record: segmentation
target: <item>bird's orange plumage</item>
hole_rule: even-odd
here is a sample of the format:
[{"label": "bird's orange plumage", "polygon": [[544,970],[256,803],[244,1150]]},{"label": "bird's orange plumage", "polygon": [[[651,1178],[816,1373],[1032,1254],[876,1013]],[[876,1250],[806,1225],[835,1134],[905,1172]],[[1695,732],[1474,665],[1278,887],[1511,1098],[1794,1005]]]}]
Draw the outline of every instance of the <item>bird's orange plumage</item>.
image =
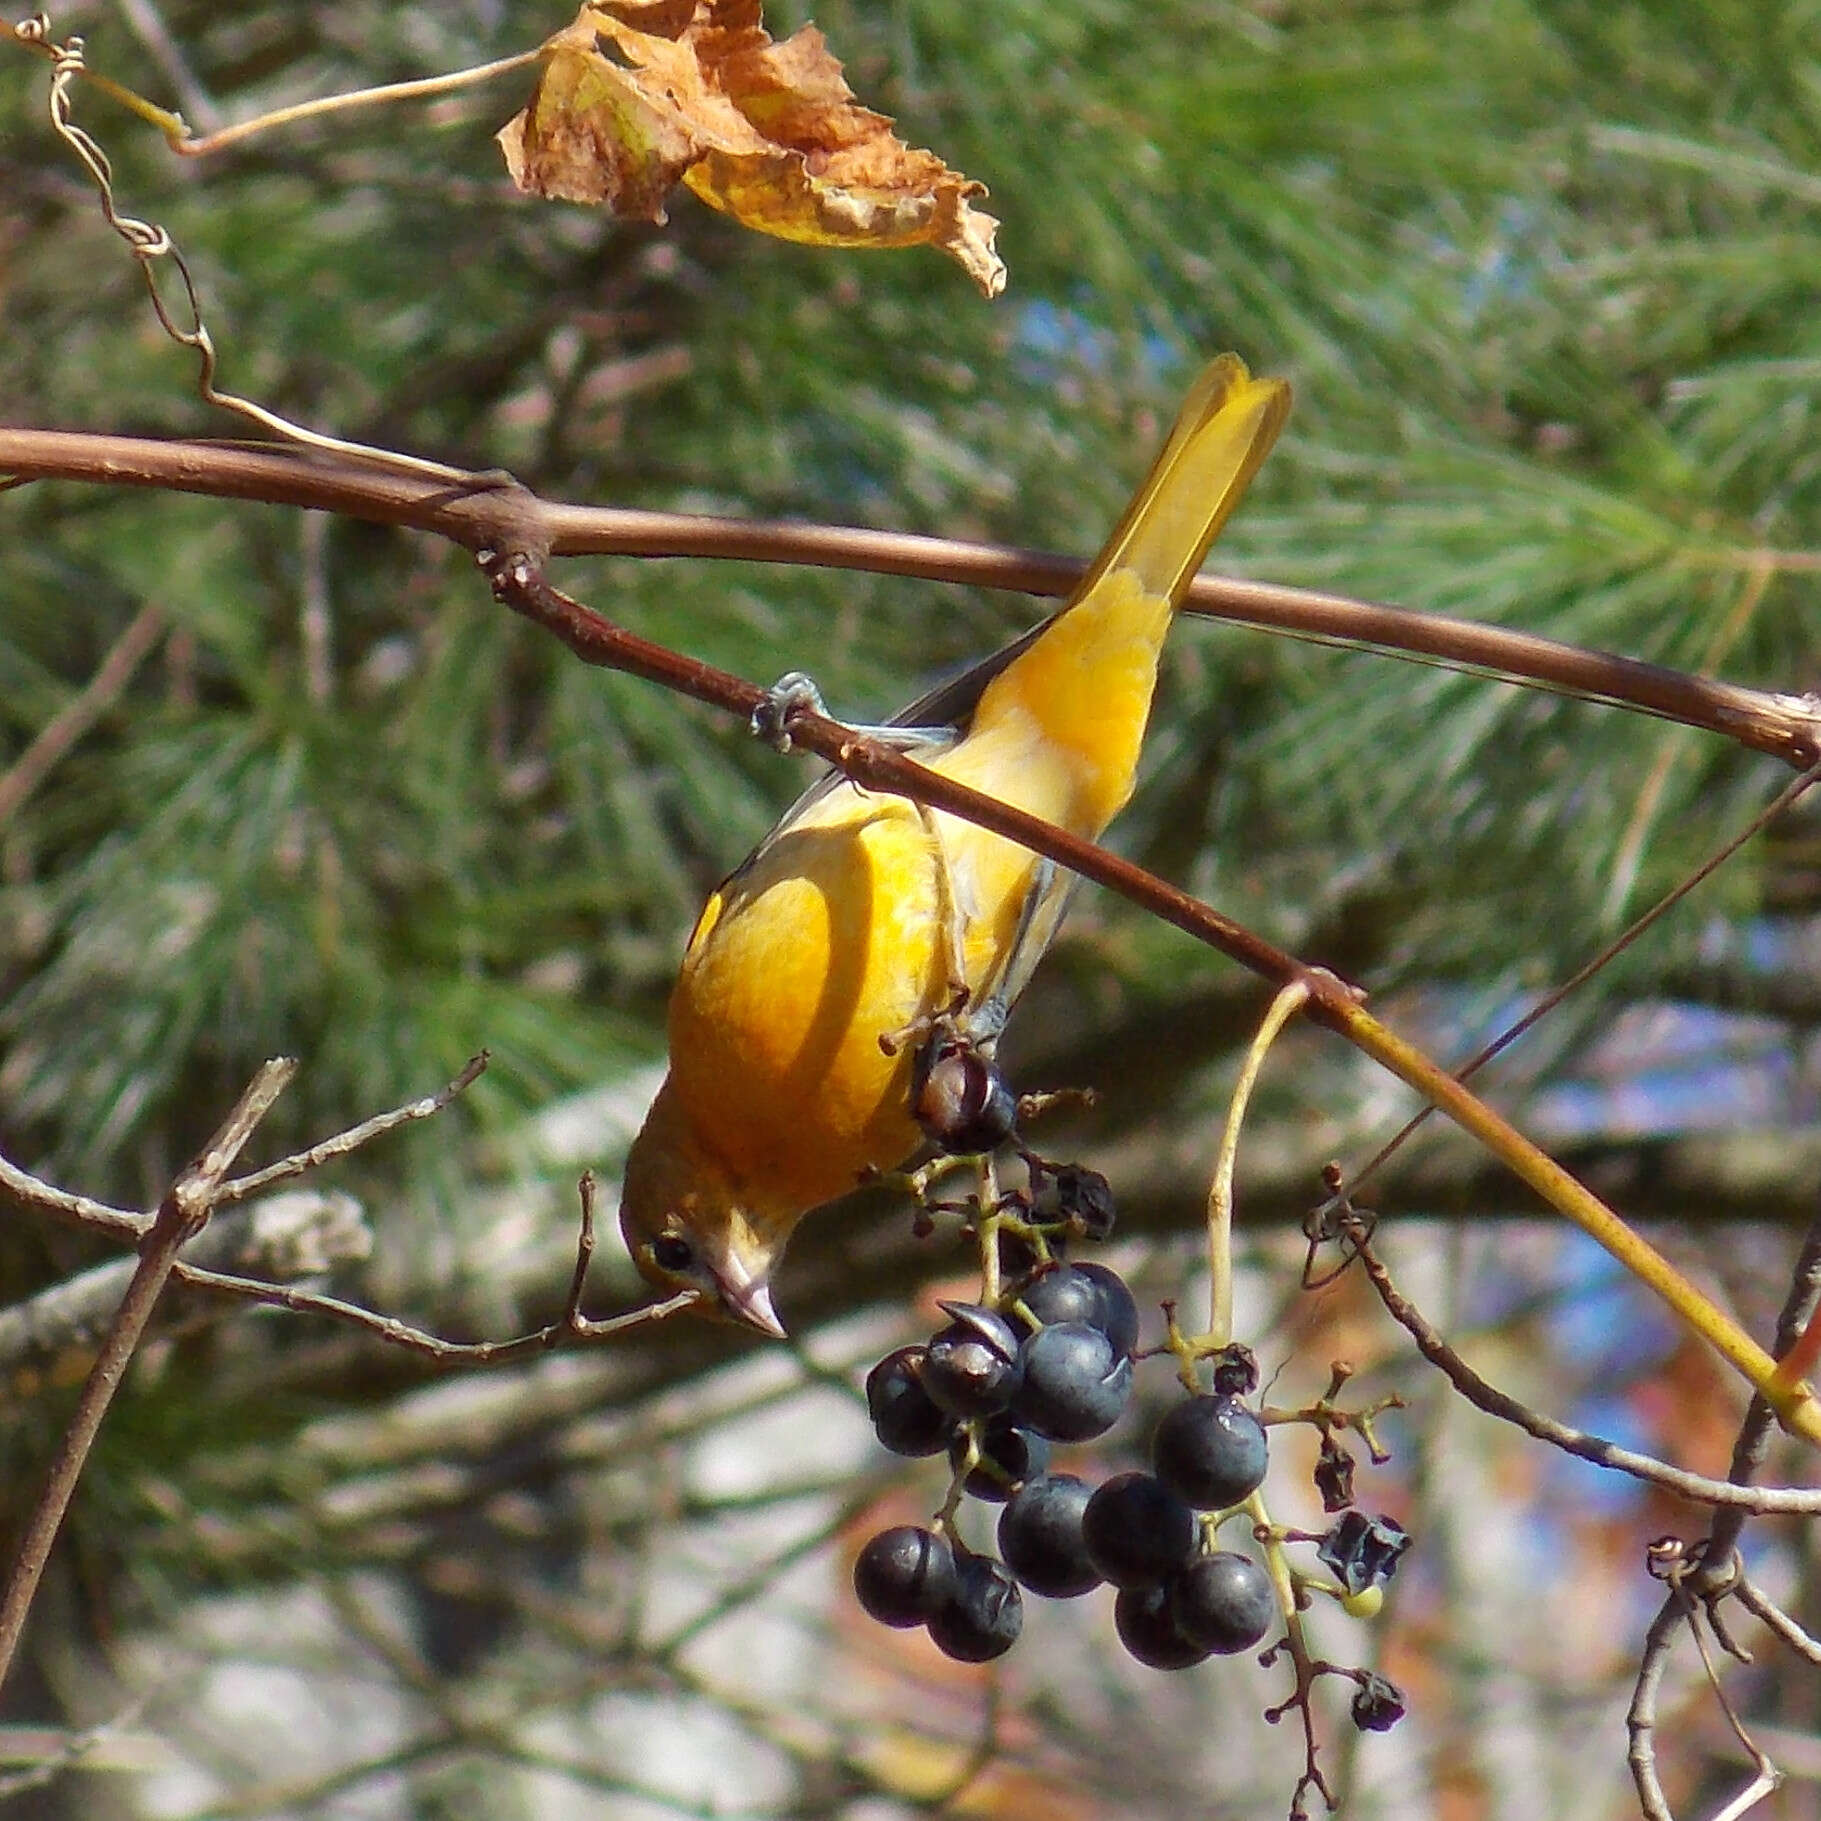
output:
[{"label": "bird's orange plumage", "polygon": [[[919,1141],[908,1103],[909,1056],[885,1054],[878,1040],[947,1004],[953,929],[971,994],[1014,996],[1060,918],[1066,891],[1027,849],[942,813],[841,784],[810,794],[709,901],[690,940],[669,1012],[670,1073],[629,1156],[621,1210],[625,1238],[646,1274],[669,1289],[695,1285],[706,1307],[778,1332],[768,1290],[771,1270],[801,1215],[853,1186],[864,1170],[898,1164]],[[1211,541],[1275,439],[1289,405],[1286,385],[1252,379],[1235,356],[1221,356],[1199,378],[1151,472],[1077,594],[1010,657],[979,666],[981,687],[952,686],[937,699],[971,705],[953,743],[925,761],[932,769],[1091,839],[1130,797],[1162,645],[1173,612]]]}]

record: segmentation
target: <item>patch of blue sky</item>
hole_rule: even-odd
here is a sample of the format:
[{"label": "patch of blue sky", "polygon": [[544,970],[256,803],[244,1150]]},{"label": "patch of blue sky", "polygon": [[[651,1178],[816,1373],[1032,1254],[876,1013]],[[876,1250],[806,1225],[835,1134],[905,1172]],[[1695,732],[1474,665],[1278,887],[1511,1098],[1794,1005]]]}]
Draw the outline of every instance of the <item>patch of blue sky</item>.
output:
[{"label": "patch of blue sky", "polygon": [[[1545,1507],[1570,1509],[1582,1517],[1622,1518],[1641,1508],[1651,1489],[1640,1479],[1551,1448],[1541,1502]],[[1656,1444],[1622,1396],[1596,1393],[1578,1401],[1563,1419],[1589,1432],[1638,1453],[1652,1454]]]},{"label": "patch of blue sky", "polygon": [[1762,977],[1776,977],[1797,969],[1810,974],[1821,960],[1821,928],[1813,918],[1787,917],[1758,917],[1735,923],[1719,917],[1710,919],[1702,928],[1698,949],[1699,959],[1708,966],[1732,965]]},{"label": "patch of blue sky", "polygon": [[1110,365],[1114,350],[1114,335],[1083,309],[1042,297],[1027,301],[1017,315],[1012,352],[1013,362],[1025,376],[1046,384],[1083,369],[1102,370]]},{"label": "patch of blue sky", "polygon": [[1470,325],[1488,308],[1534,295],[1548,260],[1540,215],[1535,205],[1517,198],[1508,198],[1500,205],[1491,234],[1468,271],[1462,286],[1461,301],[1464,317]]},{"label": "patch of blue sky", "polygon": [[1675,1345],[1678,1330],[1669,1312],[1596,1242],[1564,1223],[1552,1229],[1553,1244],[1542,1250],[1531,1244],[1512,1254],[1524,1267],[1476,1272],[1462,1304],[1461,1319],[1468,1328],[1492,1327],[1526,1314],[1542,1325],[1553,1351],[1581,1365],[1614,1377],[1655,1363]]},{"label": "patch of blue sky", "polygon": [[1674,1136],[1681,1133],[1772,1128],[1786,1123],[1792,1095],[1800,1085],[1796,1060],[1786,1050],[1745,1059],[1714,1057],[1703,1066],[1642,1069],[1624,1079],[1560,1079],[1536,1090],[1525,1109],[1525,1128],[1548,1143],[1589,1138],[1631,1139]]},{"label": "patch of blue sky", "polygon": [[1608,1378],[1623,1378],[1650,1366],[1665,1357],[1678,1342],[1680,1329],[1669,1311],[1596,1242],[1579,1232],[1564,1233],[1557,1261],[1558,1292],[1545,1319],[1552,1346],[1564,1356]]}]

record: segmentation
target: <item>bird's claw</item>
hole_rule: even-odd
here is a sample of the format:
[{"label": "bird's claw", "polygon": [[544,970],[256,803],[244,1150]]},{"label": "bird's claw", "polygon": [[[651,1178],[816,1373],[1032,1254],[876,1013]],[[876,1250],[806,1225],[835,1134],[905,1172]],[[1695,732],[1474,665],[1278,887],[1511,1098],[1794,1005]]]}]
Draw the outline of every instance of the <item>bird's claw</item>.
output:
[{"label": "bird's claw", "polygon": [[921,1043],[940,1030],[959,1034],[961,1014],[966,1010],[970,996],[970,990],[965,981],[952,977],[948,984],[951,997],[945,1005],[936,1011],[919,1015],[897,1029],[879,1034],[878,1041],[881,1052],[888,1057],[895,1057],[912,1044]]},{"label": "bird's claw", "polygon": [[805,672],[792,671],[780,677],[765,694],[750,716],[749,727],[752,734],[782,754],[789,754],[795,747],[788,727],[794,716],[806,712],[826,717],[827,709],[817,685]]}]

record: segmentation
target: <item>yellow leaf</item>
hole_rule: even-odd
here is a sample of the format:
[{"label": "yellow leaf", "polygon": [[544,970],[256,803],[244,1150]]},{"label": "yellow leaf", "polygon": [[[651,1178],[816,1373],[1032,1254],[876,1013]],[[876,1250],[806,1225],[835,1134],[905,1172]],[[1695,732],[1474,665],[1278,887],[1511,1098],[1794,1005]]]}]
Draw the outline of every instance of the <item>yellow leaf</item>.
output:
[{"label": "yellow leaf", "polygon": [[759,0],[589,0],[573,23],[546,42],[543,70],[528,106],[498,134],[511,176],[521,189],[541,196],[606,205],[619,215],[663,221],[665,199],[679,179],[707,203],[760,232],[809,244],[857,247],[935,246],[956,259],[988,298],[999,294],[1007,276],[993,244],[997,221],[970,206],[985,187],[950,170],[933,153],[906,146],[892,134],[890,119],[858,105],[823,37],[812,25],[775,44],[761,25]]}]

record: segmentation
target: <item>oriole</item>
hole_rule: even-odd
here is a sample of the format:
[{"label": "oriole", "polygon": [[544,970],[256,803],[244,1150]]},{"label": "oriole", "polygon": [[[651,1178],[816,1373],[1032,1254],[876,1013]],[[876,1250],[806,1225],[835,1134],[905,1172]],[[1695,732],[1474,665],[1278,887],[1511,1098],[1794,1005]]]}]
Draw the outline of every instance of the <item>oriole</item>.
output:
[{"label": "oriole", "polygon": [[[1057,929],[1070,883],[1032,852],[968,823],[891,796],[867,793],[832,774],[808,793],[710,898],[691,934],[668,1012],[670,1071],[627,1158],[621,1228],[641,1272],[668,1292],[696,1289],[700,1309],[782,1336],[770,1285],[785,1244],[804,1213],[852,1188],[865,1171],[900,1164],[920,1142],[909,1106],[910,1054],[887,1054],[880,1041],[940,1012],[953,998],[957,965],[973,1008],[1010,1006]],[[1130,795],[1168,622],[1213,539],[1271,447],[1289,409],[1284,382],[1252,379],[1236,356],[1222,355],[1200,374],[1158,458],[1104,549],[1068,602],[1043,624],[902,713],[897,726],[945,725],[946,739],[916,755],[933,769],[1088,838],[1096,838]]]}]

